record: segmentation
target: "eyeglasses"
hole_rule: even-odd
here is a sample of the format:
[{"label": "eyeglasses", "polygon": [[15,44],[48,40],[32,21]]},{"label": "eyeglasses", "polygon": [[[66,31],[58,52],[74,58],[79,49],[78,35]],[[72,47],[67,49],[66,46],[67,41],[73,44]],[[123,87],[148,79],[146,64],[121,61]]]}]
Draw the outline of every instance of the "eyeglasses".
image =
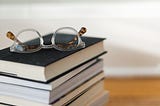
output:
[{"label": "eyeglasses", "polygon": [[[19,32],[16,36],[11,32],[7,32],[6,36],[10,39],[14,41],[13,45],[10,47],[10,51],[12,52],[23,53],[32,53],[38,51],[43,48],[43,49],[47,49],[54,48],[61,51],[68,51],[75,50],[80,48],[84,48],[86,43],[81,40],[81,36],[87,31],[85,27],[82,27],[79,32],[74,29],[75,28],[69,27],[63,27],[58,29],[53,33],[51,40],[51,44],[46,45],[44,44],[44,40],[40,33],[37,30],[33,29],[25,29]],[[31,36],[35,38],[33,39],[37,39],[36,40],[32,40],[29,42],[27,42],[27,40],[29,41]]]}]

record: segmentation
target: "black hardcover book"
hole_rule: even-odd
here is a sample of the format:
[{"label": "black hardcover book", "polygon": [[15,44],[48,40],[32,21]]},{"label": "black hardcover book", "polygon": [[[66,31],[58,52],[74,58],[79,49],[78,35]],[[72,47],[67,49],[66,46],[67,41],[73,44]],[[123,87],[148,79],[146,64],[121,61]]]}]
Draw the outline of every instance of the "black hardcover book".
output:
[{"label": "black hardcover book", "polygon": [[[1,50],[0,51],[0,74],[10,75],[12,76],[25,78],[33,80],[41,81],[45,82],[64,73],[68,70],[86,62],[90,60],[98,57],[106,53],[103,46],[103,42],[104,38],[86,37],[81,37],[83,42],[85,42],[86,46],[85,48],[71,51],[60,51],[53,48],[54,49],[42,49],[39,51],[34,53],[24,54],[20,53],[16,53],[10,52],[9,48],[8,48]],[[48,35],[43,37],[44,39],[45,44],[50,44],[52,34],[48,34]],[[29,42],[27,43],[33,43],[37,41],[37,39],[36,39]]]}]

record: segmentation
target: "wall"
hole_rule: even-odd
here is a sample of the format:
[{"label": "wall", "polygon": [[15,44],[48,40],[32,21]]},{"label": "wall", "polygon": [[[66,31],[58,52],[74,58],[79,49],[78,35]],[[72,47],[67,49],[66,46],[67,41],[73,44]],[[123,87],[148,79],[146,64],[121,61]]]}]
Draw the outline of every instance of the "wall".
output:
[{"label": "wall", "polygon": [[9,0],[5,1],[1,0],[0,3],[0,43],[1,41],[0,48],[3,48],[12,44],[5,36],[5,34],[9,29],[16,33],[20,30],[26,28],[34,28],[38,30],[43,34],[47,33],[52,32],[56,29],[63,26],[70,26],[74,27],[78,30],[82,26],[86,26],[88,29],[87,35],[90,36],[106,37],[107,39],[105,42],[105,49],[109,51],[105,57],[105,71],[106,75],[111,76],[127,76],[156,75],[160,75],[160,48],[159,50],[160,42],[160,33],[159,29],[160,25],[160,14],[158,14],[160,10],[160,2],[155,0],[154,1],[148,0],[147,1],[143,0],[138,1],[126,0],[116,1],[118,0],[110,1],[101,0],[100,2],[96,0],[92,1],[75,1],[77,2],[71,0],[68,2],[62,0],[60,1],[53,1],[48,0],[47,2],[34,0],[24,1],[17,0],[10,2]]}]

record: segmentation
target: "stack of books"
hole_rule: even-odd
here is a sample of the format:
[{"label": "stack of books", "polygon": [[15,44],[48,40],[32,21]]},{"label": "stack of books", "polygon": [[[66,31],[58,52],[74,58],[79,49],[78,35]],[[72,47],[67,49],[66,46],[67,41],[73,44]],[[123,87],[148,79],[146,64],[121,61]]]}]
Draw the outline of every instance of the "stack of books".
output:
[{"label": "stack of books", "polygon": [[[104,39],[103,38],[87,37],[82,37],[82,39],[86,44],[85,48],[72,51],[60,51],[53,49],[41,50],[37,52],[33,53],[25,54],[15,53],[11,53],[8,48],[0,50],[0,105],[19,106],[102,106],[106,103],[108,96],[108,92],[104,90],[104,86],[103,59],[99,58],[106,53],[103,43]],[[46,43],[50,43],[51,34],[44,37]]]}]

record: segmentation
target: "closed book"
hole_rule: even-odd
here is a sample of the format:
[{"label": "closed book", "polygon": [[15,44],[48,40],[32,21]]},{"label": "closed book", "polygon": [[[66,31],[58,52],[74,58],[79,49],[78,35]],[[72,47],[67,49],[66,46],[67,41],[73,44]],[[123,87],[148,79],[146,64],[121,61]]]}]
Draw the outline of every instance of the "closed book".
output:
[{"label": "closed book", "polygon": [[109,92],[108,91],[104,91],[102,92],[98,95],[94,97],[96,98],[94,98],[84,106],[103,106],[108,102]]},{"label": "closed book", "polygon": [[20,86],[32,88],[35,88],[43,90],[48,90],[52,91],[50,90],[54,89],[67,81],[75,76],[81,72],[97,63],[99,60],[97,59],[93,59],[95,60],[92,60],[84,64],[80,65],[80,66],[73,69],[63,75],[62,75],[55,79],[51,80],[48,82],[47,83],[43,82],[33,81],[29,80],[16,77],[17,78],[8,76],[1,75],[0,77],[0,81],[1,83],[10,84],[16,86]]},{"label": "closed book", "polygon": [[93,98],[97,97],[99,94],[105,90],[104,87],[104,80],[102,80],[99,82],[94,86],[92,88],[88,90],[80,96],[78,97],[73,101],[66,105],[69,106],[86,106],[87,103],[93,100]]},{"label": "closed book", "polygon": [[38,102],[28,100],[21,98],[10,96],[4,95],[0,95],[0,103],[13,105],[20,106],[65,106],[63,105],[67,104],[72,101],[76,98],[82,94],[88,89],[98,82],[104,78],[104,73],[101,73],[96,76],[87,81],[81,85],[77,88],[73,90],[66,95],[64,96],[54,103],[50,104],[46,104]]},{"label": "closed book", "polygon": [[102,72],[103,68],[103,64],[102,60],[99,60],[99,61],[90,67],[85,70],[84,70],[80,73],[67,81],[61,85],[52,90],[44,90],[38,89],[27,87],[13,85],[4,83],[0,83],[0,93],[1,95],[5,95],[19,97],[30,100],[39,102],[48,104],[54,102],[60,98],[65,95],[69,92],[82,84],[88,80],[95,76],[101,72]]},{"label": "closed book", "polygon": [[[54,49],[41,49],[40,51],[33,53],[26,54],[18,53],[11,53],[9,50],[9,48],[1,50],[0,51],[0,74],[9,75],[7,76],[21,77],[27,79],[35,80],[43,82],[46,82],[54,78],[55,78],[71,69],[92,59],[96,58],[101,55],[105,53],[106,53],[104,49],[103,44],[104,38],[86,37],[82,37],[82,41],[84,41],[86,45],[86,47],[82,49],[79,49],[71,51],[59,51],[53,48]],[[50,41],[52,34],[48,34],[48,35],[44,37],[44,41],[48,44],[50,44],[49,40]],[[32,41],[29,43],[35,42],[38,40],[36,39]]]}]

